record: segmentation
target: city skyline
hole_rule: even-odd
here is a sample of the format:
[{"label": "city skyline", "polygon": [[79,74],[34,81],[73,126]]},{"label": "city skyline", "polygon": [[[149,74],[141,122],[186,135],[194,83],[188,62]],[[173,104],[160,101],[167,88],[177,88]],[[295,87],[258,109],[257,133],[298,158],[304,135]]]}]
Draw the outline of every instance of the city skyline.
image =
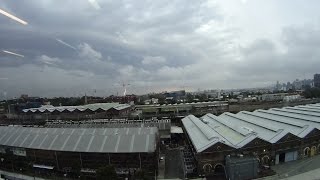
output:
[{"label": "city skyline", "polygon": [[[189,89],[189,91],[185,89],[179,89],[168,91],[151,92],[147,92],[143,94],[137,94],[131,93],[125,95],[130,96],[141,96],[157,94],[163,94],[173,92],[185,91],[186,93],[195,94],[200,94],[204,93],[205,94],[209,92],[217,92],[215,93],[222,92],[220,93],[227,92],[231,92],[238,93],[246,91],[253,92],[258,92],[263,93],[272,92],[279,93],[280,91],[285,92],[292,90],[304,90],[304,86],[302,85],[309,85],[311,86],[309,87],[314,87],[313,83],[313,79],[302,79],[304,80],[295,79],[295,80],[284,83],[279,82],[279,84],[273,84],[267,87],[240,88],[218,89],[220,88],[214,89],[197,89],[190,91]],[[88,97],[92,97],[107,98],[114,96],[115,97],[125,97],[120,92],[113,94],[100,94],[96,89],[92,89],[87,91],[83,93],[82,92],[78,93],[78,94],[74,92],[69,96],[66,95],[62,96],[41,96],[34,94],[20,94],[16,96],[11,97],[7,97],[7,92],[1,92],[0,96],[0,100],[10,100],[19,98],[23,98],[23,96],[41,98],[82,98],[86,96]],[[312,82],[312,86],[309,83]],[[99,90],[103,92],[105,91],[103,90]]]},{"label": "city skyline", "polygon": [[[8,92],[2,90],[0,96],[0,100],[13,99],[18,98],[23,95],[27,95],[33,97],[51,98],[60,97],[73,97],[94,96],[98,97],[119,96],[123,96],[122,91],[127,91],[130,93],[126,95],[144,95],[158,93],[163,93],[170,92],[179,91],[183,90],[189,93],[199,92],[212,91],[232,91],[236,92],[240,90],[242,91],[247,90],[265,90],[269,89],[269,91],[287,91],[291,88],[294,87],[295,90],[299,90],[303,89],[303,85],[310,85],[309,87],[314,87],[313,83],[313,79],[301,79],[295,78],[297,79],[290,80],[286,82],[282,82],[280,81],[274,82],[267,86],[263,87],[254,87],[232,88],[206,88],[202,89],[194,87],[191,87],[193,89],[187,89],[191,86],[186,86],[175,89],[162,90],[156,91],[147,91],[141,94],[137,94],[127,87],[124,90],[121,84],[116,90],[116,88],[112,91],[108,92],[104,89],[87,89],[83,91],[77,90],[79,91],[72,91],[68,92],[63,95],[59,96],[49,96],[34,94],[23,93],[8,97]],[[312,86],[311,84],[307,84],[311,82],[312,82]],[[288,90],[288,85],[290,87]],[[284,89],[285,86],[287,89]],[[304,84],[303,83],[308,83]],[[129,85],[131,84],[126,84]]]}]

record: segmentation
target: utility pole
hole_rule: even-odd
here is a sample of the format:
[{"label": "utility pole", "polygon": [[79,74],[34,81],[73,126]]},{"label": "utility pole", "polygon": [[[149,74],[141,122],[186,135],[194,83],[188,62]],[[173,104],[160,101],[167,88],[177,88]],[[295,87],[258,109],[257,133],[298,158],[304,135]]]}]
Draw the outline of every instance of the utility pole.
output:
[{"label": "utility pole", "polygon": [[86,93],[85,92],[84,103],[85,105],[88,104]]}]

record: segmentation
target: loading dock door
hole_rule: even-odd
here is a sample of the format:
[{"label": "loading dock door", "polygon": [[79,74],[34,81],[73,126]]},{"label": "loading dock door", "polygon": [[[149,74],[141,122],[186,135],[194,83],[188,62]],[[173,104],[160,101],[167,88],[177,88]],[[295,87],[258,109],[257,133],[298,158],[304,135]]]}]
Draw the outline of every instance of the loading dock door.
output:
[{"label": "loading dock door", "polygon": [[294,151],[294,160],[297,160],[298,158],[298,151]]},{"label": "loading dock door", "polygon": [[290,152],[286,152],[285,155],[285,161],[283,162],[289,162],[290,161],[297,160],[298,152],[297,151],[294,151]]},{"label": "loading dock door", "polygon": [[278,154],[276,154],[275,164],[277,164],[291,161],[299,159],[298,158],[298,151],[291,151],[293,152],[289,152],[283,153],[285,152]]},{"label": "loading dock door", "polygon": [[316,147],[314,145],[311,149],[311,155],[310,153],[311,157],[315,155],[316,153]]}]

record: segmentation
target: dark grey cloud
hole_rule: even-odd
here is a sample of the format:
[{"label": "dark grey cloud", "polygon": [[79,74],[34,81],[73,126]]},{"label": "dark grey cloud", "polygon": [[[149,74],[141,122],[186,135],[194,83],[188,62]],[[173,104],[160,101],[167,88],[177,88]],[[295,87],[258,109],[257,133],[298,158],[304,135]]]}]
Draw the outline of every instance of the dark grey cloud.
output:
[{"label": "dark grey cloud", "polygon": [[[115,85],[125,81],[132,85],[128,88],[128,93],[143,93],[147,91],[156,91],[178,89],[184,86],[191,86],[188,89],[249,87],[269,85],[277,80],[289,80],[301,77],[309,77],[317,71],[319,55],[317,48],[320,44],[319,24],[278,26],[278,21],[269,26],[282,32],[275,40],[274,36],[261,36],[260,30],[254,22],[241,17],[236,21],[229,21],[235,15],[222,11],[226,9],[237,10],[236,5],[226,2],[201,0],[197,1],[171,0],[145,0],[141,1],[127,0],[119,1],[101,0],[97,1],[101,8],[95,8],[86,0],[75,1],[67,0],[62,2],[45,0],[41,1],[32,0],[28,1],[0,1],[0,8],[7,10],[27,21],[30,25],[24,26],[0,15],[0,48],[23,54],[26,58],[19,58],[0,53],[0,77],[9,77],[6,81],[0,80],[2,91],[7,91],[9,96],[15,96],[21,93],[52,96],[82,94],[96,89],[101,96],[122,91],[121,87]],[[250,37],[244,32],[249,30],[254,33]],[[243,37],[248,37],[248,41],[243,44]],[[249,0],[246,5],[251,5]]]},{"label": "dark grey cloud", "polygon": [[[294,27],[288,27],[283,30],[282,36],[282,40],[285,49],[283,52],[276,47],[276,44],[269,40],[258,40],[254,42],[248,47],[241,49],[243,56],[241,61],[233,65],[235,73],[239,75],[237,79],[242,79],[242,77],[248,77],[245,79],[249,82],[262,82],[259,84],[275,82],[278,80],[291,81],[296,78],[310,78],[315,73],[319,71],[320,61],[320,54],[318,50],[320,43],[320,33],[319,29],[313,29],[313,27],[296,28]],[[239,82],[243,83],[244,81]]]}]

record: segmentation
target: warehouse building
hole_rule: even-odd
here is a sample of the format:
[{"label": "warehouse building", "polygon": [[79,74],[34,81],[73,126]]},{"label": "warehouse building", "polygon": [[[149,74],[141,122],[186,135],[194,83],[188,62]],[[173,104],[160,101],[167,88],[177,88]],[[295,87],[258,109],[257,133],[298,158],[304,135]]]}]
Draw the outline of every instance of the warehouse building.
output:
[{"label": "warehouse building", "polygon": [[114,166],[118,175],[122,177],[129,177],[134,175],[138,171],[142,170],[146,176],[153,177],[157,174],[158,160],[158,131],[156,127],[148,128],[54,128],[41,128],[13,127],[4,126],[0,128],[0,160],[1,158],[0,168],[4,170],[39,176],[61,176],[73,178],[86,177],[90,177],[95,178],[96,172],[98,168],[110,165]]},{"label": "warehouse building", "polygon": [[153,117],[172,117],[185,116],[191,114],[198,115],[202,115],[207,113],[220,114],[226,111],[228,111],[229,107],[229,106],[227,101],[214,101],[212,102],[208,102],[186,103],[177,104],[159,105],[137,105],[136,104],[135,109],[140,111],[142,112],[142,116],[146,118]]},{"label": "warehouse building", "polygon": [[[220,172],[217,171],[226,171],[226,157],[239,158],[249,158],[253,157],[257,159],[260,167],[268,167],[268,166],[295,160],[316,155],[320,150],[320,104],[311,104],[302,106],[279,108],[275,108],[267,110],[257,110],[253,112],[242,111],[236,114],[228,113],[224,113],[219,116],[208,114],[200,118],[190,115],[182,119],[183,127],[186,133],[187,139],[192,148],[195,157],[197,162],[198,170],[199,174],[212,175]],[[257,173],[248,173],[252,175]]]},{"label": "warehouse building", "polygon": [[59,119],[66,120],[80,120],[85,119],[108,118],[119,118],[128,117],[132,109],[132,106],[128,104],[110,103],[97,103],[93,104],[89,104],[81,106],[59,106],[45,105],[38,108],[23,109],[20,119],[29,120]]},{"label": "warehouse building", "polygon": [[[141,127],[155,127],[158,129],[158,133],[160,140],[165,142],[169,142],[173,133],[170,132],[171,128],[171,120],[169,119],[165,119],[159,120],[155,119],[149,120],[138,120],[116,119],[111,119],[113,120],[105,119],[93,119],[95,120],[73,121],[57,121],[53,120],[51,121],[47,121],[44,125],[44,127],[55,128],[120,128]],[[34,125],[29,125],[32,126]]]}]

